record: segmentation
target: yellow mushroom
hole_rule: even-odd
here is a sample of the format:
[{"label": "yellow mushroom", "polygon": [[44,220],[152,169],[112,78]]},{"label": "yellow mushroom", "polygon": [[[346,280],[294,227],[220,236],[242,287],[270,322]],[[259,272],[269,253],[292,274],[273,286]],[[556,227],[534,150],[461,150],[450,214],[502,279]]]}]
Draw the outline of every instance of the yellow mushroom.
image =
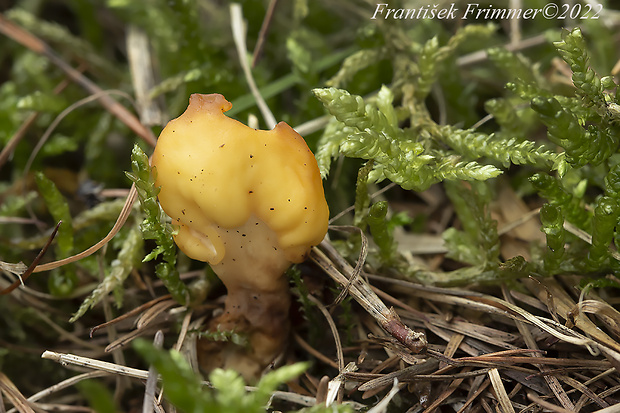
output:
[{"label": "yellow mushroom", "polygon": [[210,327],[241,332],[249,335],[251,348],[247,350],[233,346],[218,348],[203,342],[206,367],[234,367],[250,380],[256,379],[260,373],[284,348],[289,329],[288,312],[290,302],[288,283],[283,274],[292,263],[300,263],[305,259],[311,247],[321,242],[327,230],[329,213],[316,160],[301,136],[283,121],[270,131],[255,130],[224,115],[233,106],[220,94],[192,94],[186,111],[179,117],[169,122],[160,135],[152,159],[156,175],[156,185],[161,188],[158,198],[162,207],[179,228],[174,241],[189,257],[209,263],[228,290],[224,313],[212,321]]}]

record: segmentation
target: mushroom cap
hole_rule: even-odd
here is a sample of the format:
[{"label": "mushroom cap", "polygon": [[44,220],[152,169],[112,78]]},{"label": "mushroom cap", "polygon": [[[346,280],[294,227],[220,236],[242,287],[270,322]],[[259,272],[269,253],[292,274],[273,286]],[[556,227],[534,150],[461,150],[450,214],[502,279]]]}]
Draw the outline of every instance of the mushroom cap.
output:
[{"label": "mushroom cap", "polygon": [[180,228],[175,237],[176,245],[190,257],[215,265],[221,262],[226,254],[224,232],[244,226],[250,219],[265,225],[277,236],[277,244],[288,261],[296,263],[304,260],[311,246],[319,244],[327,230],[329,212],[316,159],[301,136],[283,121],[270,131],[255,130],[223,114],[233,106],[220,94],[192,94],[186,111],[179,117],[169,122],[160,135],[152,159],[156,177],[156,185],[160,187],[159,200],[163,209]]}]

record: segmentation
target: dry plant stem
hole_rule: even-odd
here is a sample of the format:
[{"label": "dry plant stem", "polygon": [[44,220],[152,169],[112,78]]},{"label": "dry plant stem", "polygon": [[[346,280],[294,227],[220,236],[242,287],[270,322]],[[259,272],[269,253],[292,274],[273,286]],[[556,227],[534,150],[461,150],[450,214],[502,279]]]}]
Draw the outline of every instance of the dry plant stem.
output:
[{"label": "dry plant stem", "polygon": [[270,26],[277,2],[277,0],[270,0],[264,19],[259,32],[258,39],[253,52],[251,68],[255,67],[260,57],[265,39]]},{"label": "dry plant stem", "polygon": [[368,241],[364,233],[360,228],[353,226],[332,226],[329,228],[347,232],[359,232],[361,239],[360,251],[356,265],[352,273],[349,277],[349,281],[348,283],[331,305],[331,307],[336,307],[345,299],[353,282],[360,276],[362,269],[367,257],[368,245]]},{"label": "dry plant stem", "polygon": [[506,413],[515,413],[514,409],[504,386],[498,370],[495,368],[490,370],[488,374],[495,393],[503,412]]},{"label": "dry plant stem", "polygon": [[[356,301],[372,316],[377,320],[383,329],[394,337],[407,348],[416,354],[425,351],[427,343],[423,333],[414,332],[408,326],[404,325],[393,309],[388,309],[385,305],[373,291],[366,281],[359,277],[357,277],[350,287],[349,292]],[[340,271],[335,265],[329,257],[337,258],[340,254],[326,241],[322,241],[319,247],[313,247],[310,254],[310,258],[317,264],[331,277],[343,287],[347,287],[354,271],[355,270],[342,259]]]},{"label": "dry plant stem", "polygon": [[[56,384],[36,393],[28,398],[27,401],[31,403],[35,402],[43,398],[60,391],[64,389],[75,385],[75,384],[88,379],[97,378],[109,375],[109,373],[101,371],[91,371],[93,372],[84,373],[70,378]],[[17,408],[12,408],[5,413],[13,413],[17,412]]]},{"label": "dry plant stem", "polygon": [[[525,39],[523,39],[517,43],[509,43],[504,46],[508,51],[514,52],[549,43],[546,34],[541,34]],[[457,65],[460,67],[465,67],[477,64],[487,60],[488,56],[486,51],[482,50],[462,56],[457,59]]]},{"label": "dry plant stem", "polygon": [[39,253],[35,258],[31,264],[21,276],[20,279],[15,281],[12,285],[1,291],[0,290],[0,295],[8,294],[15,290],[19,285],[23,285],[24,281],[34,272],[36,272],[37,265],[43,257],[53,240],[62,222],[61,220],[56,226],[53,231],[48,240]]},{"label": "dry plant stem", "polygon": [[234,41],[237,49],[238,57],[246,79],[253,95],[260,110],[268,129],[273,129],[277,123],[274,116],[260,93],[251,73],[250,65],[247,60],[247,50],[245,38],[246,34],[246,29],[243,17],[241,5],[237,3],[230,4],[231,23]]},{"label": "dry plant stem", "polygon": [[[574,405],[564,390],[556,377],[552,375],[545,374],[544,378],[550,388],[560,403],[567,409],[574,409]],[[529,329],[525,325],[525,323],[515,320],[516,325],[524,339],[526,345],[531,349],[538,350],[538,346]],[[507,292],[505,287],[503,287],[504,291],[504,296],[507,301],[514,303],[511,297]],[[542,373],[544,373],[549,370],[549,367],[539,364],[537,366]],[[540,354],[533,354],[534,357],[542,357]]]},{"label": "dry plant stem", "polygon": [[317,299],[312,295],[308,295],[308,299],[316,305],[319,309],[326,319],[328,323],[336,344],[338,364],[338,368],[341,373],[344,368],[344,356],[341,342],[337,327],[331,315],[325,306]]},{"label": "dry plant stem", "polygon": [[[43,55],[64,72],[69,78],[92,94],[102,93],[102,89],[64,61],[52,48],[40,39],[9,20],[0,13],[0,32],[36,53]],[[147,128],[130,112],[123,106],[107,95],[103,95],[100,99],[102,105],[151,146],[155,146],[156,140],[151,131]]]},{"label": "dry plant stem", "polygon": [[37,272],[48,271],[79,260],[83,258],[91,255],[96,252],[110,241],[119,231],[126,221],[137,198],[137,192],[134,184],[132,186],[124,206],[118,218],[110,232],[99,242],[86,250],[80,253],[64,259],[41,265],[37,265],[33,272]]},{"label": "dry plant stem", "polygon": [[[41,357],[45,359],[49,359],[65,365],[71,364],[96,370],[102,374],[111,373],[130,377],[142,380],[148,379],[148,371],[118,365],[113,363],[105,362],[90,358],[70,354],[45,351]],[[273,397],[281,400],[290,402],[305,406],[312,406],[316,404],[316,398],[283,391],[274,391]],[[366,407],[359,403],[350,403],[356,409]],[[245,386],[245,391],[255,391],[257,387]],[[209,382],[203,381],[202,384],[211,387]]]},{"label": "dry plant stem", "polygon": [[130,25],[127,30],[126,40],[127,52],[131,75],[132,83],[134,89],[141,122],[146,125],[162,125],[164,116],[156,100],[150,99],[149,92],[155,85],[155,73],[152,62],[151,50],[147,33],[135,25]]},{"label": "dry plant stem", "polygon": [[576,410],[569,410],[553,404],[549,402],[544,400],[533,393],[529,392],[527,394],[528,399],[536,404],[541,407],[547,409],[552,412],[559,413],[570,413]]},{"label": "dry plant stem", "polygon": [[314,348],[308,343],[300,336],[298,334],[294,334],[293,336],[296,342],[306,351],[311,355],[327,365],[335,369],[340,369],[338,363],[334,361],[325,355]]},{"label": "dry plant stem", "polygon": [[3,393],[13,404],[17,410],[21,413],[34,413],[34,411],[29,405],[27,400],[10,380],[7,376],[0,372],[0,393]]},{"label": "dry plant stem", "polygon": [[172,296],[168,294],[152,300],[140,306],[133,309],[114,319],[101,324],[91,328],[89,334],[91,339],[95,332],[101,328],[117,323],[126,319],[134,315],[141,313],[145,310],[162,301],[169,300]]},{"label": "dry plant stem", "polygon": [[[142,413],[151,413],[154,411],[155,395],[157,384],[158,378],[158,374],[156,369],[152,365],[148,372],[148,377],[145,386],[145,393],[144,397]],[[154,340],[154,348],[161,349],[163,345],[163,332],[160,330],[158,330],[155,335]]]},{"label": "dry plant stem", "polygon": [[65,365],[70,364],[110,373],[146,380],[148,377],[148,371],[128,367],[120,365],[114,363],[106,362],[90,358],[69,354],[59,353],[51,351],[45,351],[40,357],[44,359],[49,359]]},{"label": "dry plant stem", "polygon": [[398,381],[395,377],[392,388],[388,394],[384,396],[384,398],[372,408],[367,413],[383,413],[387,412],[388,404],[400,390],[404,385],[398,383]]}]

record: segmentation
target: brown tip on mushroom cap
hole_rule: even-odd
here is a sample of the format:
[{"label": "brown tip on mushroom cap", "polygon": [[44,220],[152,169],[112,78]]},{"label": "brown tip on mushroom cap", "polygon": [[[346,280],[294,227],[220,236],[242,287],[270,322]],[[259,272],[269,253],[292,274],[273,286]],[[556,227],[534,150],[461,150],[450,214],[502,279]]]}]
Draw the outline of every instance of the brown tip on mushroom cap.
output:
[{"label": "brown tip on mushroom cap", "polygon": [[186,111],[217,111],[226,112],[232,108],[232,103],[226,100],[224,96],[220,94],[201,94],[195,93],[190,95],[189,103],[188,107]]}]

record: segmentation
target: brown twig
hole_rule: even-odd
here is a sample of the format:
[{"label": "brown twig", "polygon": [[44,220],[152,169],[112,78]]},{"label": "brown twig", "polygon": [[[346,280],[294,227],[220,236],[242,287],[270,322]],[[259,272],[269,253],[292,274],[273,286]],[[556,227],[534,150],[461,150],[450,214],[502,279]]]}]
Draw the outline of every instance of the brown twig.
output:
[{"label": "brown twig", "polygon": [[56,235],[59,228],[63,221],[59,221],[52,232],[46,243],[43,247],[30,265],[22,275],[12,284],[8,287],[1,291],[0,290],[0,295],[5,295],[10,293],[14,290],[20,285],[22,285],[27,278],[34,272],[38,264],[41,260],[45,254],[52,242]]},{"label": "brown twig", "polygon": [[258,39],[253,52],[251,67],[254,68],[259,60],[263,47],[274,13],[277,2],[277,0],[270,0],[268,7],[259,32]]},{"label": "brown twig", "polygon": [[[358,276],[350,286],[349,292],[354,299],[371,315],[376,319],[383,329],[395,338],[407,348],[416,354],[425,351],[427,342],[423,333],[414,332],[401,321],[393,308],[389,310],[364,279]],[[343,259],[339,262],[342,272],[335,266],[330,257],[340,257],[337,252],[328,242],[324,241],[320,245],[321,248],[313,247],[311,251],[310,258],[324,270],[327,274],[344,287],[349,286],[349,282],[355,269],[349,265]]]}]

